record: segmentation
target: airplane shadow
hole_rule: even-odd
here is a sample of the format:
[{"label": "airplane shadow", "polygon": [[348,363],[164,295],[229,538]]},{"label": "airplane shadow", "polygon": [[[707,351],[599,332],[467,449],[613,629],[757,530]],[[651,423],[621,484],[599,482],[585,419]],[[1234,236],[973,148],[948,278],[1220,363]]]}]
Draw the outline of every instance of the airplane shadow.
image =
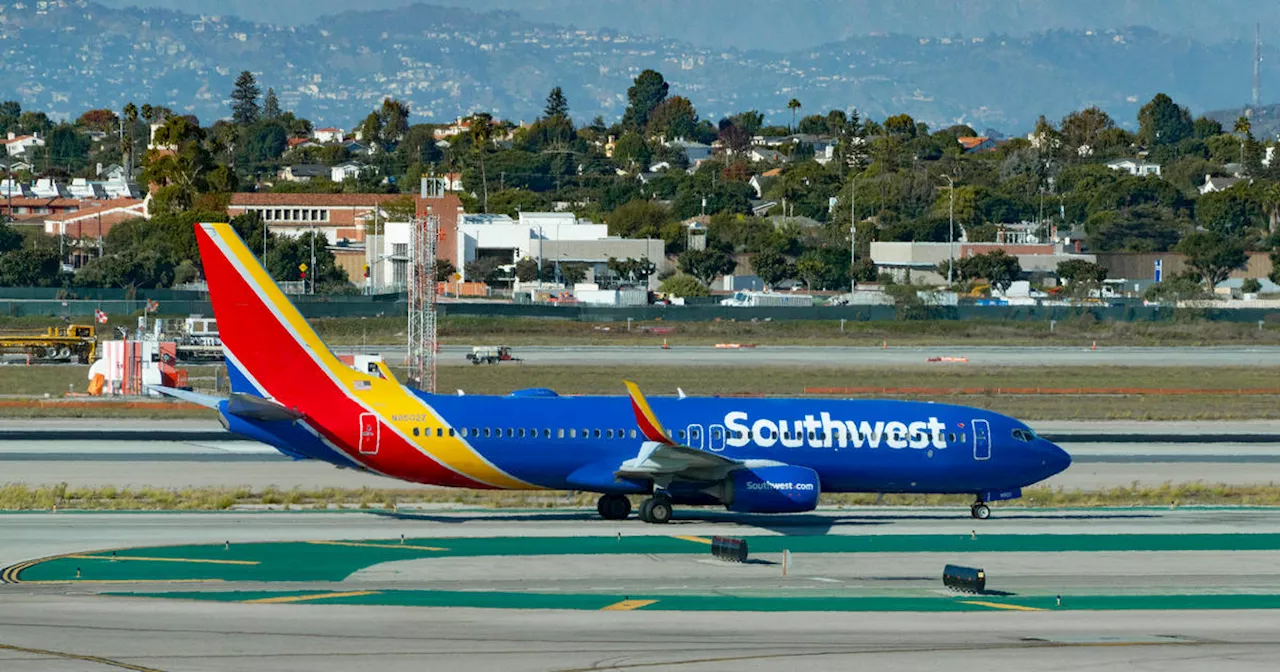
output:
[{"label": "airplane shadow", "polygon": [[[1070,513],[1034,515],[1015,513],[994,516],[990,521],[974,521],[960,512],[953,514],[930,514],[824,515],[810,513],[773,515],[741,514],[691,508],[678,508],[668,528],[675,532],[686,525],[711,523],[766,530],[785,536],[822,536],[836,529],[869,528],[913,521],[930,521],[971,522],[980,529],[1002,521],[1091,521],[1134,520],[1159,518],[1157,514],[1129,512]],[[440,513],[381,511],[370,511],[370,515],[406,521],[417,521],[441,524],[461,524],[475,522],[535,523],[540,522],[600,522],[595,511],[584,509],[571,511],[526,511],[506,513]],[[634,517],[619,524],[641,524]]]}]

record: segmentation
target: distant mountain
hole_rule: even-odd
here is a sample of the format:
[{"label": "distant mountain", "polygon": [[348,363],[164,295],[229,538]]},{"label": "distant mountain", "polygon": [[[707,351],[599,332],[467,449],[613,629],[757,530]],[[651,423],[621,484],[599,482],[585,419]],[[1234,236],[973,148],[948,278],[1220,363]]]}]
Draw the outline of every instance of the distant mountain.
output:
[{"label": "distant mountain", "polygon": [[[1280,5],[1270,0],[998,0],[797,0],[781,3],[770,0],[471,0],[436,0],[438,4],[478,11],[511,10],[528,20],[574,26],[591,30],[613,29],[661,37],[712,49],[764,49],[780,52],[809,49],[817,45],[877,33],[931,37],[1003,34],[1018,36],[1054,30],[1102,30],[1136,25],[1209,43],[1252,38],[1255,23],[1261,22],[1266,36],[1280,26]],[[320,15],[341,13],[353,7],[350,0],[201,0],[201,13],[232,15],[259,22],[300,26],[310,24]],[[192,11],[192,0],[102,0],[105,5],[119,8],[133,5]],[[359,8],[371,10],[393,9],[407,5],[410,0],[361,0]]]},{"label": "distant mountain", "polygon": [[[1041,113],[1053,118],[1094,103],[1130,125],[1139,107],[1160,90],[1196,110],[1227,108],[1249,98],[1252,51],[1250,40],[1212,44],[1144,29],[1116,31],[1049,31],[1024,37],[922,38],[897,35],[852,38],[801,51],[774,54],[764,34],[757,50],[707,50],[674,40],[532,22],[513,12],[477,12],[418,4],[407,9],[345,12],[301,26],[256,23],[233,17],[203,16],[161,9],[113,9],[80,0],[45,0],[0,5],[0,89],[29,107],[71,117],[95,105],[119,109],[127,102],[160,104],[197,115],[206,123],[229,114],[226,99],[239,70],[255,71],[263,89],[274,87],[284,105],[320,124],[350,127],[387,95],[411,102],[415,121],[443,121],[478,109],[516,120],[537,117],[549,88],[562,85],[580,123],[600,114],[611,120],[621,116],[630,80],[644,68],[658,69],[672,82],[672,93],[689,97],[706,119],[756,107],[778,121],[790,120],[785,102],[798,97],[807,112],[856,107],[875,119],[902,111],[935,125],[960,122],[1024,133]],[[1263,91],[1280,91],[1280,75],[1267,74]],[[1280,62],[1270,47],[1267,62]]]}]

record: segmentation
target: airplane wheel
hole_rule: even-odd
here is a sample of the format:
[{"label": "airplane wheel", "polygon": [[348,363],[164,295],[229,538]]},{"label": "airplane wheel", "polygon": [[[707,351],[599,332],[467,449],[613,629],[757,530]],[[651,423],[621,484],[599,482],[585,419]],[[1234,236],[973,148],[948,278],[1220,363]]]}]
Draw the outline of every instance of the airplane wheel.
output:
[{"label": "airplane wheel", "polygon": [[976,519],[981,520],[985,520],[989,518],[991,514],[989,507],[981,503],[972,505],[971,510],[971,516]]},{"label": "airplane wheel", "polygon": [[597,508],[601,517],[607,520],[624,520],[630,516],[632,506],[629,500],[626,496],[618,494],[606,494],[599,497]]},{"label": "airplane wheel", "polygon": [[651,510],[654,500],[650,498],[643,501],[638,511],[638,518],[643,522],[649,523],[653,522],[650,515]]},{"label": "airplane wheel", "polygon": [[670,501],[665,498],[655,498],[648,501],[648,522],[656,524],[663,524],[667,523],[671,520],[673,513],[673,509]]}]

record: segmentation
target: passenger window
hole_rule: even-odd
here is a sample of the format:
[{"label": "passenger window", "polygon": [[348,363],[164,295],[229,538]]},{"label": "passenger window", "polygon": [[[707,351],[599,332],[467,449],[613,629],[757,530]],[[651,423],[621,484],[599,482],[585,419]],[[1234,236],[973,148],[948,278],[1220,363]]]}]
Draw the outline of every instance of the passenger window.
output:
[{"label": "passenger window", "polygon": [[593,436],[598,439],[601,438],[601,430],[596,428],[593,432]]},{"label": "passenger window", "polygon": [[557,428],[556,438],[563,439],[565,436],[565,432],[564,428]]},{"label": "passenger window", "polygon": [[453,428],[449,428],[448,432],[448,436],[452,437],[456,434]]},{"label": "passenger window", "polygon": [[577,429],[569,429],[569,438],[576,438]]},{"label": "passenger window", "polygon": [[420,432],[419,433],[419,428],[415,427],[414,427],[412,431],[412,432],[415,437],[419,436]]},{"label": "passenger window", "polygon": [[953,432],[948,434],[948,441],[952,443],[956,442],[956,434]]},{"label": "passenger window", "polygon": [[635,429],[631,429],[630,432],[630,438],[633,439],[637,438],[637,430]]},{"label": "passenger window", "polygon": [[508,428],[507,430],[507,434],[508,438],[515,438],[515,429],[513,428]]},{"label": "passenger window", "polygon": [[551,429],[547,428],[546,428],[542,431],[544,431],[544,438],[549,439],[553,436],[552,435]]},{"label": "passenger window", "polygon": [[484,436],[487,438],[491,437],[491,428],[484,428]]},{"label": "passenger window", "polygon": [[681,429],[678,433],[678,438],[683,441],[686,437],[686,431]]},{"label": "passenger window", "polygon": [[[443,436],[444,432],[444,428],[436,428],[436,436],[439,437]],[[453,436],[453,428],[450,428],[449,433],[450,436]]]},{"label": "passenger window", "polygon": [[612,429],[608,429],[606,435],[607,439],[614,439],[613,435],[614,433]]},{"label": "passenger window", "polygon": [[525,438],[525,429],[521,428],[519,431],[519,437],[521,438]]}]

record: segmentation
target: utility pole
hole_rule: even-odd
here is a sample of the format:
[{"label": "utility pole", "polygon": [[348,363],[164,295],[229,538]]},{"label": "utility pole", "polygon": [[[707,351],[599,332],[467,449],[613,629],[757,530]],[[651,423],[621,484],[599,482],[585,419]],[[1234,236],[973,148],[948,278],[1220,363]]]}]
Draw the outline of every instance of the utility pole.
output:
[{"label": "utility pole", "polygon": [[[856,261],[856,197],[856,175],[852,177],[851,185],[851,268],[855,265]],[[851,278],[851,292],[856,288],[856,279]]]},{"label": "utility pole", "polygon": [[954,274],[954,263],[955,259],[954,246],[954,179],[949,175],[943,175],[949,184],[949,248],[948,281],[949,286],[953,284]]},{"label": "utility pole", "polygon": [[316,227],[313,221],[311,229],[310,244],[310,266],[308,270],[311,272],[310,283],[310,294],[314,294],[315,284],[316,263],[315,254],[315,247]]}]

